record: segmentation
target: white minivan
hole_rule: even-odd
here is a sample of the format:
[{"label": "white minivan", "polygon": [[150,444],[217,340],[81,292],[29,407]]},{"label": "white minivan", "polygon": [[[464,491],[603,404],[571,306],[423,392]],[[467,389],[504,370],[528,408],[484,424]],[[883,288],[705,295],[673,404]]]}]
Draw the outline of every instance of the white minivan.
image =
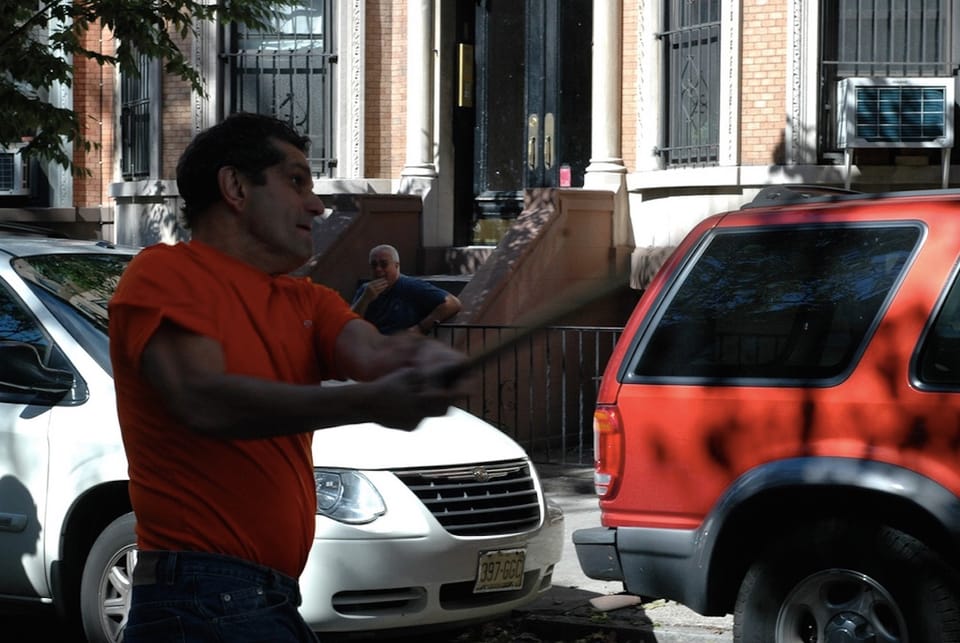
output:
[{"label": "white minivan", "polygon": [[[317,632],[360,632],[428,628],[493,619],[531,601],[550,588],[552,572],[561,555],[564,535],[563,511],[545,498],[533,463],[519,445],[496,428],[454,407],[443,417],[429,419],[412,432],[394,431],[371,423],[318,430],[313,443],[317,487],[316,538],[301,582],[304,617]],[[53,604],[61,616],[79,621],[90,643],[120,642],[128,607],[131,573],[137,556],[127,484],[127,468],[117,421],[107,337],[107,304],[121,273],[136,251],[102,242],[53,239],[35,235],[5,233],[0,226],[0,602]]]}]

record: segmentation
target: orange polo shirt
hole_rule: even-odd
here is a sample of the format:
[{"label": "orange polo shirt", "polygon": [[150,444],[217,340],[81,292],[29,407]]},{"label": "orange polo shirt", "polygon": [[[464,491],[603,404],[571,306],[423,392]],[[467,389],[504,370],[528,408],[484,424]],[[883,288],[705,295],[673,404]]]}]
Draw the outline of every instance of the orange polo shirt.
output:
[{"label": "orange polo shirt", "polygon": [[144,550],[200,551],[230,555],[265,565],[297,578],[304,567],[314,534],[316,505],[310,433],[256,440],[230,440],[203,436],[178,423],[140,374],[139,365],[145,345],[164,319],[196,334],[216,339],[223,348],[227,372],[292,383],[314,383],[338,375],[333,364],[333,345],[345,323],[357,317],[339,294],[308,279],[269,275],[197,241],[174,245],[157,245],[143,250],[128,266],[110,303],[110,345],[120,425],[129,466],[130,496],[137,519],[138,546]]}]

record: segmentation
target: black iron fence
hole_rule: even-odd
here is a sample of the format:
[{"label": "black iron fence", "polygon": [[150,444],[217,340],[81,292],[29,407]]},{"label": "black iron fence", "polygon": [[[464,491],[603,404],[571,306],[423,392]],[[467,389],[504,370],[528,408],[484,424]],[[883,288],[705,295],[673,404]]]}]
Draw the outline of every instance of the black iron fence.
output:
[{"label": "black iron fence", "polygon": [[[593,465],[593,433],[592,420],[598,385],[609,358],[623,328],[618,327],[553,326],[540,330],[522,339],[484,363],[471,378],[472,395],[460,406],[499,428],[525,448],[535,462],[574,465]],[[518,327],[493,325],[442,325],[436,329],[436,336],[469,354],[477,354],[505,341],[518,331]]]}]

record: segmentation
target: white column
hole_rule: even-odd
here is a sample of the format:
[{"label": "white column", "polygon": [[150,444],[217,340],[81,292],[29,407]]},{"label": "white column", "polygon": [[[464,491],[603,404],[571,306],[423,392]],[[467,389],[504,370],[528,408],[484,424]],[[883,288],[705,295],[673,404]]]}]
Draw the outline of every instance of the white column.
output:
[{"label": "white column", "polygon": [[[221,85],[221,66],[218,58],[221,45],[219,40],[220,26],[217,20],[194,20],[195,31],[191,56],[192,66],[200,72],[206,94],[201,94],[195,90],[191,90],[192,112],[192,127],[194,135],[214,125],[220,112],[220,102],[224,99],[216,89]],[[162,113],[158,109],[157,114]]]},{"label": "white column", "polygon": [[638,48],[634,62],[636,69],[636,87],[632,89],[636,103],[636,112],[633,123],[636,133],[636,142],[634,152],[636,160],[633,170],[640,173],[664,169],[662,161],[656,150],[663,145],[662,133],[665,125],[666,100],[662,88],[666,66],[662,50],[663,44],[657,35],[664,23],[663,12],[669,9],[661,2],[650,2],[641,6],[636,15],[637,23],[635,34]]},{"label": "white column", "polygon": [[428,247],[441,245],[445,242],[438,233],[439,207],[437,191],[437,171],[434,159],[434,60],[434,0],[408,0],[407,27],[407,104],[406,127],[406,162],[401,174],[399,192],[405,194],[416,194],[422,198],[421,235],[423,246]]},{"label": "white column", "polygon": [[364,153],[363,144],[365,133],[364,113],[365,95],[365,82],[364,59],[366,45],[365,0],[343,0],[337,4],[337,30],[340,40],[335,76],[338,107],[335,111],[336,121],[335,133],[338,162],[335,172],[336,179],[364,179]]},{"label": "white column", "polygon": [[618,0],[594,0],[593,7],[592,109],[591,150],[591,160],[585,175],[585,188],[613,191],[616,195],[614,218],[614,243],[619,246],[628,244],[631,236],[631,230],[626,192],[626,168],[623,161],[621,148],[622,94],[622,3]]},{"label": "white column", "polygon": [[[818,4],[800,0],[790,0],[787,13],[788,19],[788,72],[786,76],[786,101],[788,116],[784,133],[785,139],[786,165],[815,165],[817,161],[817,141],[819,105],[818,98],[819,81],[818,64],[818,35],[819,9]],[[826,91],[836,91],[831,86]]]},{"label": "white column", "polygon": [[[50,206],[54,208],[69,208],[74,206],[73,190],[74,186],[72,169],[63,167],[52,161],[47,161],[45,164],[50,191]],[[74,99],[72,87],[66,82],[55,81],[50,86],[48,96],[48,102],[55,107],[70,110],[74,109]],[[68,17],[65,21],[51,20],[49,27],[49,33],[63,30],[72,25],[72,20]],[[69,158],[73,160],[74,144],[63,138],[62,147],[65,153]],[[58,49],[59,54],[67,65],[72,67],[73,59],[71,54],[64,53],[62,49]]]},{"label": "white column", "polygon": [[407,110],[406,133],[406,162],[401,177],[436,177],[436,170],[433,160],[433,36],[433,0],[408,0],[407,31]]}]

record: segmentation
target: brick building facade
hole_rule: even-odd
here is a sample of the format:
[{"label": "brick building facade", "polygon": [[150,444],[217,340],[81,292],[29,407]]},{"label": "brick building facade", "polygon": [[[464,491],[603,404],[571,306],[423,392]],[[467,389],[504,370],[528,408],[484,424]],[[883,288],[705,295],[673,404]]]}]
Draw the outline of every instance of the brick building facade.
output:
[{"label": "brick building facade", "polygon": [[[713,0],[642,2],[627,0],[532,0],[502,4],[428,0],[311,0],[315,20],[300,34],[293,22],[279,24],[276,42],[258,35],[272,53],[300,50],[281,38],[313,38],[307,47],[330,54],[321,70],[316,57],[283,65],[261,58],[256,69],[239,33],[229,25],[205,25],[181,45],[208,81],[207,96],[199,96],[181,81],[164,76],[151,100],[157,162],[134,179],[122,176],[121,96],[117,71],[76,60],[73,103],[95,148],[73,152],[90,174],[49,184],[59,197],[33,199],[35,207],[67,202],[78,208],[101,208],[104,220],[118,220],[115,236],[125,241],[152,242],[149,231],[162,218],[170,231],[176,208],[174,173],[177,155],[195,133],[235,109],[255,107],[302,124],[327,119],[316,137],[330,161],[317,160],[316,180],[320,193],[411,193],[423,196],[422,244],[434,250],[466,245],[485,218],[512,220],[525,189],[561,186],[561,166],[574,167],[571,187],[614,191],[618,244],[635,248],[634,255],[671,246],[692,225],[712,212],[739,206],[769,183],[810,183],[872,190],[953,185],[960,178],[944,145],[839,149],[836,88],[845,76],[956,83],[960,10],[947,0],[924,4],[925,49],[904,48],[890,29],[881,49],[867,51],[842,40],[847,31],[878,38],[861,12],[903,26],[903,38],[913,38],[913,23],[896,7],[874,2],[783,0]],[[562,146],[555,163],[537,175],[523,169],[556,153],[540,143]],[[555,105],[542,114],[512,114],[537,100]],[[278,85],[278,77],[309,72],[304,84]],[[85,38],[112,47],[109,34],[91,28]],[[517,33],[504,52],[498,34]],[[514,65],[517,74],[496,67],[498,59]],[[539,54],[535,43],[559,41]],[[471,56],[467,70],[458,61],[464,51]],[[493,183],[507,175],[506,192]],[[329,101],[323,109],[304,104]]]}]

